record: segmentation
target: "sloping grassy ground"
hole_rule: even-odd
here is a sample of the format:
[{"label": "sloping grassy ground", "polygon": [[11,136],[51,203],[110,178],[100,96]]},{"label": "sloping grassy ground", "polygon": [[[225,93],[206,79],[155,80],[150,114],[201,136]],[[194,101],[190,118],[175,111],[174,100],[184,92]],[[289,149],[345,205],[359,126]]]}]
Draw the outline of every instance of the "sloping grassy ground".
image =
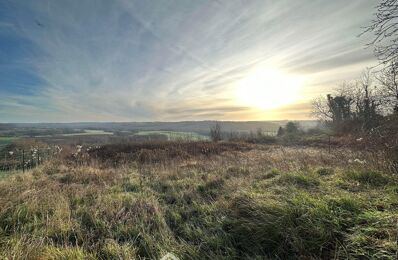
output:
[{"label": "sloping grassy ground", "polygon": [[[100,163],[73,163],[55,160],[39,167],[28,173],[13,174],[0,181],[0,259],[158,259],[169,251],[182,259],[329,259],[334,258],[395,259],[397,251],[398,191],[397,178],[382,167],[387,164],[375,155],[359,154],[345,150],[333,151],[331,155],[322,149],[271,147],[259,146],[249,150],[223,150],[220,154],[200,155],[186,159],[172,159],[158,163],[143,163],[133,162],[113,168]],[[366,163],[352,163],[359,155]]]}]

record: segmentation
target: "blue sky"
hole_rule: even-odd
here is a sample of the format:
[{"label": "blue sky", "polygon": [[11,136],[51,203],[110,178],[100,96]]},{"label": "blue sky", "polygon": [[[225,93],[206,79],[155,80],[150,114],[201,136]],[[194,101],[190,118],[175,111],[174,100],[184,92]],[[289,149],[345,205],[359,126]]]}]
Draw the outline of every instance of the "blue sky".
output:
[{"label": "blue sky", "polygon": [[[178,0],[163,1],[105,0],[32,1],[16,0],[2,0],[0,4],[0,122],[60,122],[83,121],[167,121],[212,119],[233,120],[305,119],[309,116],[310,100],[329,91],[336,83],[358,77],[361,71],[375,62],[371,49],[364,49],[369,39],[357,36],[370,21],[377,1],[371,0],[277,0],[214,0],[210,1]],[[282,106],[270,109],[259,108],[241,100],[236,95],[239,84],[260,68],[270,68],[274,71],[283,71],[284,75],[298,75],[305,80],[291,102]],[[268,86],[263,82],[267,92],[277,91],[278,85]],[[249,91],[266,93],[257,87]]]}]

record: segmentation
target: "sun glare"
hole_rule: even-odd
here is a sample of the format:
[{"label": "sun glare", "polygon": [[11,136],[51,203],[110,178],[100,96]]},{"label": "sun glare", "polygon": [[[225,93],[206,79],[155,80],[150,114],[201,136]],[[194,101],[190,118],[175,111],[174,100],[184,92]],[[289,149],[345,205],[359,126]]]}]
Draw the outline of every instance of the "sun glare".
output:
[{"label": "sun glare", "polygon": [[303,77],[297,75],[289,74],[277,69],[265,67],[258,68],[251,72],[238,83],[236,94],[238,102],[244,105],[265,110],[277,108],[292,103],[300,98],[300,90],[303,84]]}]

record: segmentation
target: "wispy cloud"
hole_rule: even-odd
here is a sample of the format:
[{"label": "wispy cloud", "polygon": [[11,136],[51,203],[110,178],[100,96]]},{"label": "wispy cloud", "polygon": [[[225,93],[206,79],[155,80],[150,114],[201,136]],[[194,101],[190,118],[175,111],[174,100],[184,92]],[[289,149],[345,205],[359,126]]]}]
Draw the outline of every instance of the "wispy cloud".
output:
[{"label": "wispy cloud", "polygon": [[[318,91],[314,88],[327,89],[337,80],[356,76],[365,64],[373,63],[371,52],[363,47],[366,40],[356,37],[371,16],[373,0],[332,1],[324,0],[240,1],[236,0],[198,1],[132,1],[128,0],[106,1],[52,1],[48,0],[30,1],[4,1],[7,13],[0,21],[0,36],[14,37],[28,46],[28,52],[23,45],[17,50],[26,54],[22,58],[17,55],[0,66],[22,67],[35,75],[40,81],[40,87],[23,94],[14,92],[6,86],[0,85],[2,96],[0,120],[15,121],[126,121],[208,119],[269,119],[268,114],[236,104],[232,97],[236,83],[259,64],[268,64],[289,71],[305,75],[308,79],[304,91],[308,99]],[[10,75],[10,79],[19,81]]]}]

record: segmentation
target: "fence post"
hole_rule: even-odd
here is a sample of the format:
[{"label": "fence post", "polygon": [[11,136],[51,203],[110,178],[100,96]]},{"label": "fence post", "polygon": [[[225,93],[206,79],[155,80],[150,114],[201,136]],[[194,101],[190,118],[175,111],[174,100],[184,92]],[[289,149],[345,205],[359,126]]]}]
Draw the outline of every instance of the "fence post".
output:
[{"label": "fence post", "polygon": [[39,148],[37,151],[37,167],[40,163],[40,157]]},{"label": "fence post", "polygon": [[22,151],[22,164],[23,172],[25,172],[25,154],[23,149]]}]

